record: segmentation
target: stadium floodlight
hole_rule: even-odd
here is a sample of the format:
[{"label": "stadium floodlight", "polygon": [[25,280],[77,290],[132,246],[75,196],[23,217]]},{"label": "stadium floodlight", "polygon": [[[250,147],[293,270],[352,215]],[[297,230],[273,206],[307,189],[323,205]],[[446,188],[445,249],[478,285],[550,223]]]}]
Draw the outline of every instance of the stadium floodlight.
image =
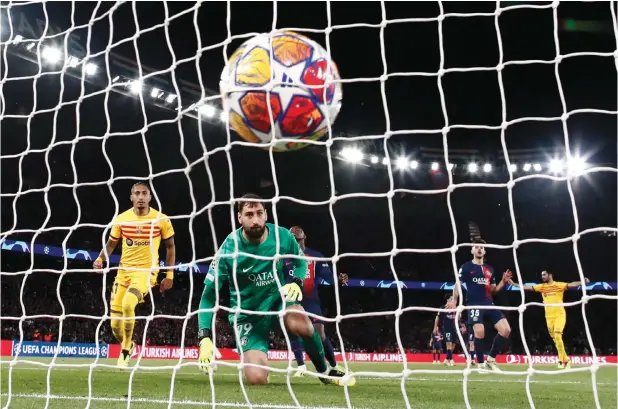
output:
[{"label": "stadium floodlight", "polygon": [[516,164],[510,164],[509,169],[512,172],[516,172],[518,167],[517,166]]},{"label": "stadium floodlight", "polygon": [[349,162],[354,163],[358,163],[363,160],[364,155],[361,150],[360,150],[356,148],[344,148],[340,153],[340,154],[343,158]]},{"label": "stadium floodlight", "polygon": [[439,169],[439,163],[437,162],[432,162],[431,166],[431,170],[436,171]]},{"label": "stadium floodlight", "polygon": [[198,112],[202,115],[208,118],[214,117],[216,113],[216,109],[212,106],[207,104],[203,104],[205,105],[201,105],[198,109]]},{"label": "stadium floodlight", "polygon": [[169,93],[167,97],[165,101],[167,102],[165,103],[172,103],[177,97],[177,95]]},{"label": "stadium floodlight", "polygon": [[17,43],[22,41],[24,39],[23,36],[18,34],[18,35],[15,36],[13,40],[13,43]]},{"label": "stadium floodlight", "polygon": [[404,157],[399,157],[396,162],[396,166],[400,169],[404,169],[408,167],[408,160]]},{"label": "stadium floodlight", "polygon": [[228,120],[229,116],[227,112],[226,111],[222,111],[219,117],[220,121],[226,123]]},{"label": "stadium floodlight", "polygon": [[448,170],[452,170],[453,169],[455,165],[453,163],[449,163],[447,166]]},{"label": "stadium floodlight", "polygon": [[549,168],[550,172],[555,173],[560,173],[564,169],[564,165],[561,159],[552,159],[549,163]]},{"label": "stadium floodlight", "polygon": [[384,157],[382,161],[383,166],[384,165],[388,165],[389,163],[389,159],[386,157]]},{"label": "stadium floodlight", "polygon": [[532,166],[530,163],[526,163],[525,165],[524,163],[523,169],[525,172],[529,172]]},{"label": "stadium floodlight", "polygon": [[485,163],[483,167],[483,171],[486,173],[490,173],[492,170],[492,165],[488,163]]},{"label": "stadium floodlight", "polygon": [[568,165],[568,173],[571,175],[580,175],[587,167],[588,166],[586,162],[583,158],[577,157],[573,157],[569,160]]},{"label": "stadium floodlight", "polygon": [[418,166],[418,162],[416,160],[412,160],[409,165],[410,168],[412,169],[416,169]]},{"label": "stadium floodlight", "polygon": [[98,67],[96,64],[92,63],[89,62],[84,65],[84,70],[86,74],[86,75],[91,76],[95,75],[98,69]]},{"label": "stadium floodlight", "polygon": [[155,87],[153,87],[151,91],[150,96],[153,98],[157,98],[161,90]]},{"label": "stadium floodlight", "polygon": [[26,47],[27,50],[29,51],[34,47],[35,43],[31,42],[32,43],[28,43]]},{"label": "stadium floodlight", "polygon": [[533,166],[534,171],[538,172],[542,171],[542,165],[537,163],[536,162]]},{"label": "stadium floodlight", "polygon": [[129,88],[132,93],[137,94],[141,92],[142,88],[142,82],[139,80],[134,80],[129,83]]},{"label": "stadium floodlight", "polygon": [[376,156],[374,155],[373,154],[370,158],[371,163],[373,164],[377,164],[379,160],[380,159]]},{"label": "stadium floodlight", "polygon": [[73,56],[69,56],[68,60],[67,61],[67,66],[73,68],[77,67],[80,61],[79,59]]},{"label": "stadium floodlight", "polygon": [[51,64],[54,64],[58,62],[62,58],[62,54],[60,50],[59,49],[54,47],[46,46],[43,50],[41,54],[41,57],[47,62]]},{"label": "stadium floodlight", "polygon": [[478,168],[478,165],[475,163],[473,162],[468,164],[467,169],[469,173],[473,173],[477,172]]}]

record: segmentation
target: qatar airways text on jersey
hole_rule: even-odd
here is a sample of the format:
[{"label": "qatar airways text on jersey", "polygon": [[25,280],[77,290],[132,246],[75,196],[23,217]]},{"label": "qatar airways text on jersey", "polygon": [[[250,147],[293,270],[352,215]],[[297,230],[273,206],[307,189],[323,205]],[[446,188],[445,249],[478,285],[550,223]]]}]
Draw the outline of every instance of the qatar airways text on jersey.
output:
[{"label": "qatar airways text on jersey", "polygon": [[496,282],[493,268],[486,264],[476,264],[470,261],[463,264],[459,271],[459,277],[462,283],[466,283],[466,305],[482,305],[493,304],[491,293],[491,286],[496,284]]}]

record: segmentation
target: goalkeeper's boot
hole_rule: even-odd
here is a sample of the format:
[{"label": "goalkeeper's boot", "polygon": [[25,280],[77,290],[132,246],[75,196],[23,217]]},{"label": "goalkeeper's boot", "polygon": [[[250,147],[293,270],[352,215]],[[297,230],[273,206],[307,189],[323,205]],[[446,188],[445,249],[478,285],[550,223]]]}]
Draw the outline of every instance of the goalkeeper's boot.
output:
[{"label": "goalkeeper's boot", "polygon": [[[328,384],[340,386],[345,386],[344,382],[341,378],[345,377],[345,372],[335,369],[331,369],[323,374],[331,377],[335,377],[335,379],[331,379],[320,377],[320,379],[324,384]],[[354,386],[356,383],[356,377],[350,376],[347,382],[347,386],[350,387]]]},{"label": "goalkeeper's boot", "polygon": [[128,368],[131,357],[135,349],[135,344],[132,342],[131,346],[127,353],[123,352],[122,350],[118,358],[117,365],[118,367],[123,368]]},{"label": "goalkeeper's boot", "polygon": [[559,361],[558,364],[558,369],[564,369],[565,365],[564,366],[563,362]]},{"label": "goalkeeper's boot", "polygon": [[485,365],[488,370],[491,370],[495,372],[501,372],[501,371],[497,365],[495,359],[496,358],[488,357],[485,362]]},{"label": "goalkeeper's boot", "polygon": [[306,365],[302,365],[298,366],[297,370],[293,376],[294,377],[303,377],[307,371]]},{"label": "goalkeeper's boot", "polygon": [[564,365],[564,369],[569,369],[571,368],[571,364],[570,360],[567,360],[565,364]]}]

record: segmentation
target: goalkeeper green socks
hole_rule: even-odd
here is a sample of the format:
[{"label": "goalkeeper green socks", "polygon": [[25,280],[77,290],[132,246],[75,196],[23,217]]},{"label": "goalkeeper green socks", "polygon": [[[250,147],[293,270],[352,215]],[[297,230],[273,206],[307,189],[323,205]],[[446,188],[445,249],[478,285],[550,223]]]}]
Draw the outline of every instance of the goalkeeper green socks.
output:
[{"label": "goalkeeper green socks", "polygon": [[322,373],[326,372],[327,368],[322,341],[317,331],[314,329],[312,336],[302,338],[303,343],[305,351],[311,360],[315,367],[317,372]]}]

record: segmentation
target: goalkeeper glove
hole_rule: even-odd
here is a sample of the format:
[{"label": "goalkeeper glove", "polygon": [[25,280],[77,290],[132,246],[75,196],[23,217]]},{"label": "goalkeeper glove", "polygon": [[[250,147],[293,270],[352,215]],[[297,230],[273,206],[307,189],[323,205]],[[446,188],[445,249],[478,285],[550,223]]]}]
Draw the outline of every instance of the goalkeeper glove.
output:
[{"label": "goalkeeper glove", "polygon": [[215,351],[214,345],[211,339],[211,333],[210,329],[201,329],[198,333],[198,339],[200,339],[199,345],[200,347],[198,360],[200,369],[205,373],[209,373],[210,369],[211,370],[215,371],[217,368],[210,364],[213,359],[213,355],[218,359],[222,358],[220,354],[216,349]]},{"label": "goalkeeper glove", "polygon": [[302,301],[303,296],[302,292],[303,292],[302,286],[304,282],[299,278],[294,276],[293,282],[285,285],[280,290],[283,296],[285,296],[285,301],[292,302],[298,301]]}]

